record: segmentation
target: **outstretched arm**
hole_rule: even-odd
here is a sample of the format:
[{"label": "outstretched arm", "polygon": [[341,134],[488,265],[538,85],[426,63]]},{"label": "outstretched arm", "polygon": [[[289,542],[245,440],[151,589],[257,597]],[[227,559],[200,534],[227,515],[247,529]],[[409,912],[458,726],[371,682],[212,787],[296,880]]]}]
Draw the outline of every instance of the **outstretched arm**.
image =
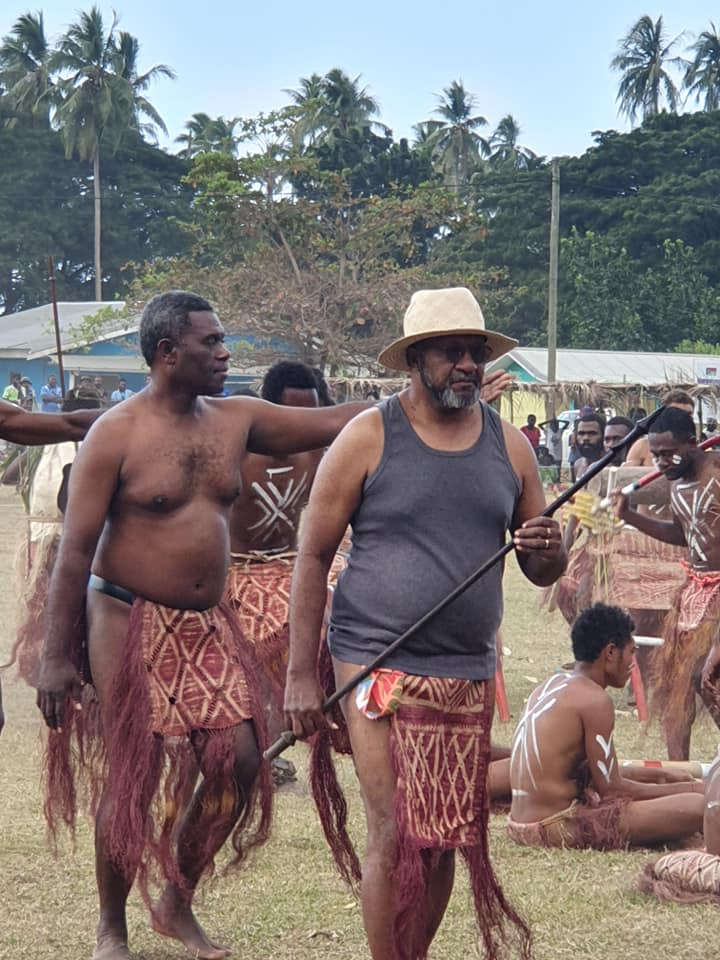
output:
[{"label": "outstretched arm", "polygon": [[247,446],[247,452],[271,456],[282,456],[329,446],[347,423],[357,415],[373,406],[372,402],[354,402],[313,409],[279,405],[253,398],[240,397],[221,400],[223,404],[244,404],[243,410],[250,418]]},{"label": "outstretched arm", "polygon": [[81,441],[94,422],[101,414],[103,410],[83,410],[70,413],[36,413],[28,412],[13,404],[0,400],[0,438],[22,445],[40,445],[65,441]]},{"label": "outstretched arm", "polygon": [[[61,728],[68,695],[79,698],[80,681],[72,656],[77,624],[81,622],[88,578],[93,558],[119,479],[124,443],[123,432],[116,421],[104,422],[88,436],[74,461],[70,481],[69,495],[62,537],[49,588],[47,624],[48,632],[41,664],[37,701],[47,723],[53,729]],[[120,422],[121,427],[126,428],[126,422]]]}]

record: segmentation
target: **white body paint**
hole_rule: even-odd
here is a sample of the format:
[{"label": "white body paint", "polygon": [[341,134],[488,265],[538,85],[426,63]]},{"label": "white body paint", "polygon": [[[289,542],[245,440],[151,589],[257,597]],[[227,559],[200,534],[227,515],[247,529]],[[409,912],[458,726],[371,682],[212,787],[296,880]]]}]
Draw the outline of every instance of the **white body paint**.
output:
[{"label": "white body paint", "polygon": [[308,485],[308,475],[305,471],[299,479],[294,477],[295,467],[290,465],[284,467],[268,468],[266,472],[267,480],[262,483],[253,482],[251,488],[255,496],[255,501],[261,512],[260,520],[248,526],[253,542],[261,541],[269,535],[286,531],[292,535],[288,537],[288,547],[294,538],[295,528],[295,521],[292,513],[297,504],[306,497]]},{"label": "white body paint", "polygon": [[674,484],[671,491],[671,500],[672,508],[683,529],[690,554],[690,562],[698,570],[709,569],[708,552],[717,535],[716,529],[720,518],[720,482],[714,475],[701,488],[699,482],[679,483]]},{"label": "white body paint", "polygon": [[[542,771],[542,759],[538,744],[536,728],[537,720],[557,703],[557,694],[568,686],[574,675],[570,673],[555,674],[546,682],[532,706],[528,704],[515,732],[511,756],[511,780],[516,782],[520,779],[524,780],[526,775],[533,787],[537,788],[535,774]],[[513,796],[529,796],[528,791],[512,789]]]},{"label": "white body paint", "polygon": [[612,772],[614,768],[615,760],[614,755],[610,760],[609,766],[607,762],[613,749],[614,730],[610,735],[607,741],[599,734],[596,734],[595,740],[600,746],[604,753],[604,761],[597,761],[598,768],[609,785]]}]

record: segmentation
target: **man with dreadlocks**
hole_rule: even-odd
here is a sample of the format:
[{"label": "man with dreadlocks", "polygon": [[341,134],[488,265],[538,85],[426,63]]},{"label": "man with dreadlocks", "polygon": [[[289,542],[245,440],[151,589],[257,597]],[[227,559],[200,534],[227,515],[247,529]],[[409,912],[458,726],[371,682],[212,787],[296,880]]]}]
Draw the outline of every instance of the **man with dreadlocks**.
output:
[{"label": "man with dreadlocks", "polygon": [[[349,522],[353,529],[351,553],[334,595],[328,637],[338,687],[345,683],[504,544],[508,531],[513,531],[521,569],[534,584],[548,585],[563,572],[565,557],[557,522],[539,515],[546,507],[535,456],[528,441],[479,399],[485,363],[513,348],[515,341],[486,329],[480,307],[469,289],[456,288],[415,292],[404,319],[404,336],[382,352],[381,364],[410,374],[410,386],[359,418],[328,451],[319,468],[309,503],[292,590],[290,656],[285,705],[294,735],[305,738],[320,730],[314,745],[313,788],[328,839],[343,874],[358,879],[359,866],[345,831],[342,796],[326,748],[332,734],[321,714],[323,691],[316,675],[317,650],[322,630],[328,569]],[[487,787],[497,632],[502,616],[502,567],[498,564],[343,700],[343,709],[368,822],[368,842],[362,870],[362,898],[365,927],[373,960],[424,958],[446,909],[452,887],[455,853],[458,849],[469,867],[477,919],[489,959],[497,958],[510,926],[518,933],[523,956],[529,951],[529,931],[502,894],[489,857]]]},{"label": "man with dreadlocks", "polygon": [[688,412],[668,406],[653,423],[648,436],[649,450],[658,468],[671,484],[671,520],[660,520],[630,508],[628,497],[615,493],[615,507],[618,517],[648,535],[664,542],[688,548],[688,560],[682,562],[686,573],[685,582],[678,591],[663,626],[664,643],[653,656],[653,697],[661,712],[669,758],[673,760],[688,760],[691,731],[696,713],[695,696],[698,691],[713,718],[720,727],[720,529],[720,458],[697,447],[694,421]]}]

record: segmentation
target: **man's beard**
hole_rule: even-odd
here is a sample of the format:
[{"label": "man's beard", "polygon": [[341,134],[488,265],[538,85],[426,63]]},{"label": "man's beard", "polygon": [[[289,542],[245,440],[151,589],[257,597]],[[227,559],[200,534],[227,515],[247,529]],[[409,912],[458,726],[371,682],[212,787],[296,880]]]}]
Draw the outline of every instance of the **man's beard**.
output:
[{"label": "man's beard", "polygon": [[447,385],[441,388],[433,385],[426,373],[423,361],[419,361],[418,368],[422,383],[428,391],[436,407],[443,410],[454,410],[465,409],[473,406],[479,402],[481,394],[479,384],[475,385],[471,393],[458,393],[452,389],[451,383],[461,381],[466,382],[469,378],[463,377],[448,381]]},{"label": "man's beard", "polygon": [[604,451],[603,443],[601,442],[595,444],[578,444],[578,451],[583,458],[591,462],[599,460]]}]

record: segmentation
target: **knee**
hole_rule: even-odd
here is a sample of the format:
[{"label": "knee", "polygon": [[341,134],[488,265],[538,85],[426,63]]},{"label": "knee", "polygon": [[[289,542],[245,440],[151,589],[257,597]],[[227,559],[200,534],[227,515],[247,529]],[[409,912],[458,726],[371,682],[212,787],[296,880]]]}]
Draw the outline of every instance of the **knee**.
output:
[{"label": "knee", "polygon": [[244,792],[250,789],[256,778],[259,772],[262,760],[259,748],[256,743],[251,744],[246,744],[237,750],[234,763],[234,778],[239,789]]},{"label": "knee", "polygon": [[394,862],[397,845],[397,833],[395,819],[393,810],[376,811],[368,812],[368,826],[367,853],[384,861]]}]

